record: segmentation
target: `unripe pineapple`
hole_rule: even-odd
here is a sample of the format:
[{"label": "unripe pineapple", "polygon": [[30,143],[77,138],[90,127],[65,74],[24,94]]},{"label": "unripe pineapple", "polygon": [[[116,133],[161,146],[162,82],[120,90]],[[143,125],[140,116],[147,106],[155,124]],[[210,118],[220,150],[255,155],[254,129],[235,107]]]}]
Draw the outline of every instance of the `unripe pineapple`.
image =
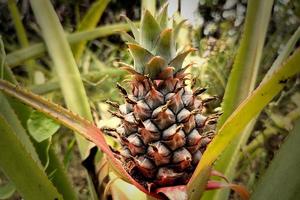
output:
[{"label": "unripe pineapple", "polygon": [[144,12],[139,30],[129,19],[127,19],[131,26],[134,38],[127,34],[124,35],[128,41],[129,50],[134,60],[134,66],[127,65],[123,67],[134,75],[131,84],[132,91],[129,95],[126,90],[119,85],[118,86],[125,99],[125,104],[119,106],[115,103],[107,102],[117,108],[117,112],[111,113],[122,120],[117,129],[105,129],[106,132],[117,137],[122,147],[117,155],[130,175],[137,181],[144,186],[150,191],[154,188],[175,185],[186,184],[193,172],[211,138],[211,126],[215,123],[217,115],[207,117],[203,115],[206,100],[201,100],[198,96],[206,89],[197,89],[193,91],[185,85],[186,74],[184,72],[187,67],[181,67],[186,56],[195,49],[190,48],[176,53],[175,41],[180,27],[183,23],[175,24],[173,29],[167,27],[168,22],[167,17],[167,7],[165,6],[155,19],[148,11]]}]

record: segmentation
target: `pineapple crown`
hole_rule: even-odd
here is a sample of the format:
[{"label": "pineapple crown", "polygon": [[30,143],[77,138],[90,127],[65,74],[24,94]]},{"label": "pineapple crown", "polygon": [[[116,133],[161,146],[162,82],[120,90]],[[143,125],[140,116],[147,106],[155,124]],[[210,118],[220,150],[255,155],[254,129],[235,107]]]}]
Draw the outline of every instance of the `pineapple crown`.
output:
[{"label": "pineapple crown", "polygon": [[194,48],[190,48],[177,52],[176,51],[176,43],[175,41],[181,28],[185,21],[184,20],[176,24],[174,20],[172,22],[172,28],[168,27],[169,22],[167,14],[167,4],[162,7],[156,18],[146,9],[141,20],[139,28],[129,19],[125,17],[126,20],[130,26],[134,38],[126,33],[122,34],[127,41],[128,47],[134,61],[134,66],[126,66],[127,70],[136,73],[149,76],[152,79],[163,79],[170,75],[172,75],[179,71],[182,67],[183,62],[185,58],[190,52],[195,50]]}]

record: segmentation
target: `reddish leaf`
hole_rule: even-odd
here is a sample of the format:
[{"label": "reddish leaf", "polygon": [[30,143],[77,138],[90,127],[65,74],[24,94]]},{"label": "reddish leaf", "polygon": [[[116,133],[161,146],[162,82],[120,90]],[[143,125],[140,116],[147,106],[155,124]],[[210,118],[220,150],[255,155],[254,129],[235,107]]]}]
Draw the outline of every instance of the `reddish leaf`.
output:
[{"label": "reddish leaf", "polygon": [[228,183],[229,182],[227,178],[228,177],[224,177],[226,176],[220,172],[216,170],[212,170],[211,172],[211,176],[216,176],[221,178],[227,182]]},{"label": "reddish leaf", "polygon": [[157,189],[156,192],[157,194],[161,194],[165,195],[168,199],[173,200],[187,200],[188,198],[186,185],[178,185],[180,186],[165,187]]},{"label": "reddish leaf", "polygon": [[240,185],[227,183],[224,183],[216,181],[208,181],[206,188],[206,190],[212,190],[216,189],[229,188],[233,190],[244,200],[249,200],[250,196],[250,195],[246,188]]}]

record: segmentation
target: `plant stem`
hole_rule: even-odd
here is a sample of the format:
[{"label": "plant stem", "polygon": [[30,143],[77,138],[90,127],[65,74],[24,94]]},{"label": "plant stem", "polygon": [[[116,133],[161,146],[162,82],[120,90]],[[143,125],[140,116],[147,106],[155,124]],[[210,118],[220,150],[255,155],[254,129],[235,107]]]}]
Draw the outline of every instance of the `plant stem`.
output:
[{"label": "plant stem", "polygon": [[[97,38],[104,37],[114,34],[118,34],[122,31],[127,31],[131,28],[128,24],[124,23],[117,23],[119,24],[107,25],[103,26],[93,29],[93,30],[77,32],[70,34],[66,36],[69,43],[69,44],[73,44],[77,42],[82,41],[92,40]],[[14,67],[21,64],[25,61],[32,58],[37,58],[41,56],[45,53],[46,49],[46,48],[45,44],[41,42],[42,43],[37,43],[25,48],[9,53],[6,58],[6,61],[9,67]]]}]

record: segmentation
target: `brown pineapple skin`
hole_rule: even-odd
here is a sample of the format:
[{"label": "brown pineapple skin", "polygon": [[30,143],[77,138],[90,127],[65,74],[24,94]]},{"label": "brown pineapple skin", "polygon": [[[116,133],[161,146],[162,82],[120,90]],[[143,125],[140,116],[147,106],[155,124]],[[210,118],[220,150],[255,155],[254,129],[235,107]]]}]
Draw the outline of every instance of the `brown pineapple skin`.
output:
[{"label": "brown pineapple skin", "polygon": [[186,184],[191,176],[196,166],[201,158],[202,154],[210,140],[208,133],[212,128],[209,122],[209,118],[204,115],[204,108],[203,103],[192,90],[185,86],[183,74],[175,74],[168,78],[161,80],[152,80],[145,76],[136,74],[131,83],[132,91],[130,95],[123,91],[126,103],[119,106],[119,113],[121,119],[121,123],[116,130],[121,145],[120,156],[123,163],[126,169],[138,182],[142,184],[150,190],[160,187],[179,185]]}]

